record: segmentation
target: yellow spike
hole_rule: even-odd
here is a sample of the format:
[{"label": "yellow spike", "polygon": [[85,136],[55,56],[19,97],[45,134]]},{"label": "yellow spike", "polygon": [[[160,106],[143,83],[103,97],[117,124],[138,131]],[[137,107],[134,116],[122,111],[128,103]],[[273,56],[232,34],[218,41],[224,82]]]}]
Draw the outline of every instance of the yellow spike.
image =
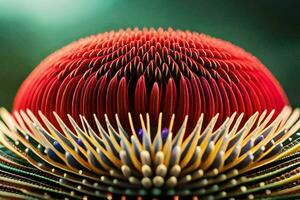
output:
[{"label": "yellow spike", "polygon": [[176,140],[177,140],[178,137],[178,145],[180,146],[182,143],[184,137],[187,124],[188,118],[188,116],[186,116],[183,123],[182,124],[174,139],[173,140],[172,145],[174,145]]},{"label": "yellow spike", "polygon": [[[242,142],[244,138],[244,136],[248,134],[250,130],[253,126],[257,118],[258,114],[257,112],[249,118],[245,124],[243,128],[240,129],[237,133],[232,135],[232,138],[230,140],[234,138],[236,135],[237,134],[240,134],[240,130],[241,132],[247,125],[247,129],[246,129],[243,134],[236,143],[236,144],[231,147],[230,149],[225,152],[224,159],[226,160],[237,145],[241,145]],[[225,165],[224,167],[226,168]],[[240,149],[241,151],[241,148]]]},{"label": "yellow spike", "polygon": [[290,125],[286,124],[286,122],[293,113],[291,112],[295,112],[290,108],[292,107],[285,106],[282,110],[281,112],[285,113],[284,114],[282,119],[283,119],[279,127],[279,129],[281,129],[285,126],[286,127]]},{"label": "yellow spike", "polygon": [[[295,152],[300,146],[298,143],[297,145],[296,145],[290,149],[286,151],[281,153],[282,154],[275,155],[268,159],[264,159],[260,160],[260,159],[250,167],[254,168],[258,167],[264,164],[265,163],[270,162],[277,159],[282,158],[285,156],[290,155],[289,153]],[[300,118],[297,123],[286,133],[285,133],[283,137],[277,141],[275,142],[278,144],[282,143],[284,141],[290,137],[292,135],[298,130],[299,130],[300,126]],[[273,145],[267,152],[266,152],[261,156],[263,159],[263,156],[270,152],[274,147]]]},{"label": "yellow spike", "polygon": [[20,112],[14,111],[14,117],[16,118],[17,122],[15,125],[17,128],[18,124],[20,128],[27,132],[30,132],[27,128],[24,122],[24,121],[19,113]]},{"label": "yellow spike", "polygon": [[131,115],[132,114],[128,113],[129,122],[131,130],[133,135],[137,136],[137,134],[136,134],[132,119]]},{"label": "yellow spike", "polygon": [[170,119],[169,130],[168,128],[169,132],[172,132],[173,127],[175,118],[175,114],[172,114],[171,121]]},{"label": "yellow spike", "polygon": [[191,164],[193,165],[187,166],[186,166],[182,172],[182,175],[186,175],[186,174],[196,170],[199,169],[202,161],[202,159],[201,161],[202,157],[203,153],[202,155],[201,150],[199,146],[196,147],[196,152],[198,149],[199,153],[199,154],[196,160],[194,160],[196,161]]},{"label": "yellow spike", "polygon": [[[197,146],[198,141],[200,136],[200,132],[202,127],[203,119],[203,115],[202,113],[194,129],[191,134],[190,134],[188,138],[187,137],[182,145],[181,144],[183,151],[185,148],[189,148],[189,150],[185,157],[184,157],[182,161],[181,159],[180,166],[182,169],[187,166],[188,163],[191,159]],[[189,147],[187,147],[187,145],[192,138],[193,135],[196,135]]]},{"label": "yellow spike", "polygon": [[260,125],[265,118],[267,113],[267,112],[266,108],[260,115],[258,120],[257,123],[258,121],[257,126],[261,126]]},{"label": "yellow spike", "polygon": [[161,133],[162,129],[162,116],[163,116],[162,112],[160,112],[158,120],[158,123],[156,135],[157,138],[157,135]]},{"label": "yellow spike", "polygon": [[[110,146],[109,146],[108,142],[105,138],[104,134],[106,134],[107,133],[103,132],[103,128],[99,121],[97,117],[95,115],[95,120],[97,128],[98,128],[99,134],[101,137],[99,137],[100,141],[102,141],[104,143],[105,147],[107,150],[111,150]],[[100,148],[100,146],[95,140],[95,143],[96,147]]]},{"label": "yellow spike", "polygon": [[[82,127],[83,131],[81,132],[86,133],[87,133],[86,124],[85,125],[83,117],[80,113],[79,116],[79,117]],[[72,115],[67,114],[70,116]]]},{"label": "yellow spike", "polygon": [[138,145],[139,145],[140,148],[142,148],[142,146],[141,142],[140,142],[135,130],[131,115],[132,114],[128,113],[130,128],[131,126],[132,135],[136,140]]},{"label": "yellow spike", "polygon": [[182,149],[186,148],[187,145],[193,136],[195,134],[193,134],[197,129],[198,131],[196,132],[200,134],[203,122],[203,113],[202,113],[198,120],[194,129],[191,134],[188,134],[190,135],[186,138],[185,139],[182,145]]},{"label": "yellow spike", "polygon": [[[33,146],[26,140],[22,137],[20,137],[16,132],[12,132],[9,134],[14,134],[17,139],[15,140],[17,140],[21,143],[27,148],[31,150],[37,155],[44,161],[52,165],[63,169],[67,169],[65,166],[65,165],[52,161],[49,160],[47,156],[45,156],[38,150]],[[49,143],[47,144],[51,145],[47,147],[54,151],[57,155],[59,157],[66,163],[66,160],[64,156],[54,148],[51,147],[53,146]],[[8,145],[12,147],[9,149],[14,149],[13,152],[17,152],[19,151],[15,150],[15,147],[11,146],[12,145],[8,142],[5,143]],[[24,158],[24,155],[19,153],[15,153],[18,155],[23,158]],[[30,157],[25,157],[26,160],[30,161]],[[24,135],[23,129],[22,131],[20,128],[21,133]],[[30,126],[30,124],[27,125]],[[74,171],[73,168],[72,170]]]},{"label": "yellow spike", "polygon": [[[91,167],[92,171],[93,171],[99,174],[105,174],[104,172],[97,168],[93,165],[91,160],[89,156],[88,155],[87,151],[79,145],[74,141],[70,134],[72,134],[70,129],[66,126],[58,115],[54,112],[54,115],[56,119],[63,131],[64,135],[66,135],[69,140],[72,144],[72,145],[76,146],[81,153],[88,159],[89,167]],[[74,133],[73,135],[74,137],[78,139],[78,138]],[[89,141],[91,141],[91,139],[88,135]],[[85,120],[85,119],[86,118],[82,119]]]},{"label": "yellow spike", "polygon": [[[162,113],[159,114],[158,122],[157,131],[152,144],[152,155],[153,157],[155,153],[154,150],[154,144],[156,144],[156,142],[160,136],[161,139],[162,124]],[[158,150],[160,151],[162,147],[162,145],[161,145]]]},{"label": "yellow spike", "polygon": [[[250,138],[257,137],[265,127],[271,119],[274,114],[275,111],[273,109],[268,116],[262,121],[258,123],[256,128],[246,136],[245,141],[249,141]],[[260,116],[258,120],[262,120]]]},{"label": "yellow spike", "polygon": [[144,120],[143,119],[142,114],[139,115],[140,119],[141,126],[145,134],[147,131]]},{"label": "yellow spike", "polygon": [[217,116],[214,116],[205,129],[203,133],[203,134],[206,133],[206,135],[204,139],[203,140],[202,144],[200,146],[201,150],[204,150],[200,152],[202,152],[202,154],[203,154],[209,142],[209,139],[213,131],[213,129],[217,121],[219,114],[215,115]]},{"label": "yellow spike", "polygon": [[[56,139],[61,146],[74,157],[77,161],[78,162],[85,166],[89,166],[89,163],[87,162],[82,158],[71,148],[66,144],[65,143],[57,134],[55,128],[41,112],[39,112],[40,114],[40,116],[47,127],[52,136]],[[62,137],[64,137],[66,139],[63,135]],[[66,164],[68,164],[67,161]],[[70,168],[72,167],[70,166],[69,166]]]},{"label": "yellow spike", "polygon": [[[0,129],[0,143],[4,146],[9,150],[20,157],[23,157],[23,154],[16,150],[5,137],[6,134],[4,133],[2,125],[1,124]],[[2,124],[2,122],[0,123]]]},{"label": "yellow spike", "polygon": [[292,112],[292,113],[290,117],[287,117],[286,122],[284,127],[287,128],[289,128],[299,119],[300,115],[300,109],[298,108],[296,109]]},{"label": "yellow spike", "polygon": [[2,133],[8,136],[14,140],[17,140],[16,133],[15,135],[16,131],[12,130],[8,129],[10,128],[5,125],[7,124],[4,124],[1,120],[0,122],[0,128],[1,132],[4,132]]},{"label": "yellow spike", "polygon": [[[133,149],[132,145],[127,139],[125,136],[126,135],[120,134],[121,138],[122,136],[122,141],[123,141],[130,147],[129,151],[130,149],[130,154],[128,155],[133,163],[133,165],[134,165],[136,169],[140,171],[142,166],[141,162],[137,159],[133,151]],[[116,119],[118,127],[122,127],[121,126],[118,116],[116,114]],[[141,149],[143,148],[141,144],[140,145]],[[119,132],[121,133],[121,131]]]},{"label": "yellow spike", "polygon": [[[26,111],[28,116],[31,118],[32,122],[39,126],[40,127],[42,127],[42,125],[36,117],[32,112],[31,110],[27,109]],[[32,134],[32,133],[33,132],[29,131],[25,133],[32,135],[30,136],[37,140],[36,134]],[[15,127],[19,128],[20,126],[18,125]],[[27,128],[26,129],[27,131]]]},{"label": "yellow spike", "polygon": [[[81,134],[84,134],[80,128],[78,126],[74,119],[69,115],[68,114],[69,119],[77,134],[80,138],[84,144],[91,152],[100,164],[107,170],[111,169],[110,168],[110,166],[108,165],[99,157],[97,152],[96,151],[89,143],[85,138],[86,137],[81,137]],[[99,144],[99,148],[104,155],[106,155],[107,158],[110,159],[113,164],[119,167],[121,167],[121,163],[119,159],[115,157],[112,153],[108,151],[101,146]],[[77,154],[72,149],[71,152],[68,150],[69,153],[72,153]],[[87,163],[85,162],[85,164],[89,164]],[[69,147],[68,149],[70,149]]]},{"label": "yellow spike", "polygon": [[[225,133],[222,136],[217,142],[215,137],[215,142],[216,144],[214,150],[215,151],[212,151],[208,157],[207,161],[206,159],[205,161],[202,166],[203,166],[203,169],[208,169],[213,162],[215,160],[218,153],[219,152],[221,151],[224,152],[221,148],[223,143],[224,139],[224,138],[227,134],[232,123],[236,115],[236,113],[234,113],[229,119],[225,121],[221,127],[226,127]],[[228,141],[227,139],[228,143],[229,143],[229,138]],[[220,129],[219,130],[220,132]],[[223,160],[223,157],[222,158]]]},{"label": "yellow spike", "polygon": [[169,133],[163,148],[163,152],[165,156],[164,163],[168,168],[169,164],[169,163],[171,155],[172,141],[172,133]]},{"label": "yellow spike", "polygon": [[146,114],[146,118],[147,132],[150,136],[151,134],[151,129],[150,126],[151,128],[150,123],[150,118],[149,113]]},{"label": "yellow spike", "polygon": [[[113,126],[110,124],[109,119],[108,119],[107,114],[104,115],[105,116],[105,119],[107,126],[109,126],[110,128],[108,128],[108,133],[109,133],[109,136],[111,140],[116,146],[115,147],[117,149],[117,151],[120,151],[121,149],[120,145],[118,144],[118,142],[116,141],[115,137],[113,137],[112,131],[116,133],[119,133],[113,128]],[[113,130],[111,131],[110,128]]]},{"label": "yellow spike", "polygon": [[0,114],[2,118],[2,119],[8,128],[12,130],[16,131],[15,126],[16,122],[15,121],[8,111],[5,109],[4,108],[0,108]]},{"label": "yellow spike", "polygon": [[212,136],[214,136],[214,140],[212,140],[216,143],[219,137],[219,133],[220,134],[222,129],[225,127],[227,128],[225,129],[229,129],[236,115],[236,112],[234,112],[231,116],[226,118],[224,122],[220,125],[220,127],[212,133]]}]

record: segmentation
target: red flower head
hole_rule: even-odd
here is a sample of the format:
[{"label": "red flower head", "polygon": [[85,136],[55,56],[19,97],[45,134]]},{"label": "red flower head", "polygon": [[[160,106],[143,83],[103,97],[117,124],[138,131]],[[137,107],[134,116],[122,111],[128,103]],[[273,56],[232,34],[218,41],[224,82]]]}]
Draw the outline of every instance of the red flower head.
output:
[{"label": "red flower head", "polygon": [[88,199],[124,199],[128,198],[187,199],[229,199],[259,199],[278,196],[295,199],[299,197],[299,135],[295,134],[300,127],[300,109],[283,108],[288,102],[286,95],[277,81],[262,63],[244,50],[227,42],[197,33],[157,29],[132,30],[128,29],[96,35],[75,42],[52,54],[37,67],[21,86],[14,103],[14,111],[29,109],[25,112],[15,112],[11,116],[4,108],[0,109],[0,161],[3,169],[0,174],[6,178],[1,186],[6,193],[7,197],[60,199],[65,198]]},{"label": "red flower head", "polygon": [[277,114],[288,102],[287,98],[278,82],[261,62],[253,56],[242,49],[228,42],[195,32],[154,29],[132,30],[128,29],[96,35],[74,42],[51,55],[37,67],[22,85],[15,99],[14,110],[31,109],[35,114],[40,110],[55,124],[55,119],[52,114],[53,110],[67,123],[67,114],[71,114],[77,122],[80,122],[79,114],[84,115],[92,125],[94,113],[103,125],[105,123],[104,114],[106,113],[111,122],[115,124],[115,114],[118,114],[123,126],[128,129],[128,111],[136,120],[139,114],[149,113],[152,125],[156,123],[159,113],[163,113],[163,125],[166,126],[170,121],[172,114],[175,114],[175,129],[179,128],[187,114],[189,118],[188,125],[189,131],[195,125],[201,113],[204,113],[204,127],[216,113],[220,113],[217,124],[221,124],[224,120],[234,112],[245,113],[245,120],[257,111],[276,109]]}]

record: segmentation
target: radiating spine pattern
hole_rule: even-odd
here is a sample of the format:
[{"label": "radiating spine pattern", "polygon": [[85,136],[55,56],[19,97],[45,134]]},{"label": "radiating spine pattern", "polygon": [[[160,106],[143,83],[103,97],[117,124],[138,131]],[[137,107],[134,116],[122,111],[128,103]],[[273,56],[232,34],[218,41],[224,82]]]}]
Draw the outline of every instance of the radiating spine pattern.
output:
[{"label": "radiating spine pattern", "polygon": [[4,109],[0,110],[3,121],[0,125],[0,135],[2,147],[0,152],[1,168],[0,172],[1,188],[0,196],[12,196],[31,199],[62,198],[80,199],[85,198],[116,198],[158,196],[164,196],[171,199],[184,196],[202,199],[248,199],[297,194],[299,190],[300,146],[296,132],[300,128],[299,109],[292,111],[288,106],[272,121],[273,112],[256,113],[246,121],[244,125],[240,126],[243,116],[234,114],[226,119],[218,129],[214,130],[218,115],[213,118],[206,127],[202,127],[204,115],[200,116],[193,131],[185,138],[187,116],[177,133],[172,132],[174,115],[168,127],[161,127],[163,114],[159,115],[157,128],[152,128],[149,115],[144,118],[140,116],[140,130],[133,126],[130,113],[129,117],[132,133],[125,132],[116,114],[117,129],[113,128],[106,115],[106,127],[102,126],[95,115],[95,119],[98,129],[93,130],[84,116],[80,116],[82,124],[77,124],[71,116],[68,117],[73,128],[68,128],[58,115],[54,115],[62,131],[57,130],[43,114],[39,113],[40,120],[30,110],[17,112],[12,116]]}]

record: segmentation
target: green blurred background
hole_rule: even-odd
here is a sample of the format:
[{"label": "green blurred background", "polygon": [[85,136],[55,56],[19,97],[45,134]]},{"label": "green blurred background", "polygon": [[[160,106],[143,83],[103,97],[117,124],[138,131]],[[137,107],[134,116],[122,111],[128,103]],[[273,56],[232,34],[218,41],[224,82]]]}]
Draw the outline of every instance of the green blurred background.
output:
[{"label": "green blurred background", "polygon": [[300,1],[287,0],[243,1],[239,0],[227,1],[196,1],[182,0],[164,1],[156,0],[148,1],[134,0],[130,1],[122,0],[0,0],[0,105],[10,109],[14,96],[23,80],[38,63],[50,53],[76,39],[100,32],[129,27],[172,27],[176,29],[188,29],[194,31],[203,32],[229,41],[246,49],[260,59],[274,74],[279,80],[286,91],[293,106],[300,106],[299,78],[300,72],[300,28],[299,24],[300,16]]}]

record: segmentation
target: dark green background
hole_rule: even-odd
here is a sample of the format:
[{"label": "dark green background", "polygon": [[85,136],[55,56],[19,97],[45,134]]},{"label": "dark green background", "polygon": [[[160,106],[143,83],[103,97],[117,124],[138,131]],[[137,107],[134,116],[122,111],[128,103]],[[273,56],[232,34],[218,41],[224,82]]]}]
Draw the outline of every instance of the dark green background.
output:
[{"label": "dark green background", "polygon": [[247,1],[238,0],[232,1],[158,1],[146,1],[136,0],[132,1],[118,0],[9,0],[0,0],[0,105],[10,108],[15,94],[22,81],[38,63],[50,53],[76,39],[100,32],[129,27],[172,27],[176,29],[188,29],[194,31],[203,32],[227,40],[244,48],[260,59],[274,74],[278,78],[288,95],[293,106],[300,106],[299,78],[300,72],[300,31],[299,26],[300,16],[299,11],[300,1],[287,0]]}]

